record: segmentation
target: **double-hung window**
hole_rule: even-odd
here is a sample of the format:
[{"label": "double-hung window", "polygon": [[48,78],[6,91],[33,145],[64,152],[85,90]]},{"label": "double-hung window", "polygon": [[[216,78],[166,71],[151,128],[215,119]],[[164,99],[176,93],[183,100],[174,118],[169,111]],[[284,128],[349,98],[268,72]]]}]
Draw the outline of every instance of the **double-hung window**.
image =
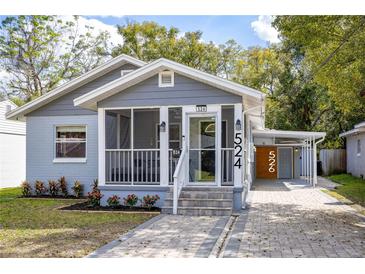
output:
[{"label": "double-hung window", "polygon": [[71,126],[56,126],[55,152],[55,157],[54,162],[86,162],[86,126],[77,126],[73,125]]}]

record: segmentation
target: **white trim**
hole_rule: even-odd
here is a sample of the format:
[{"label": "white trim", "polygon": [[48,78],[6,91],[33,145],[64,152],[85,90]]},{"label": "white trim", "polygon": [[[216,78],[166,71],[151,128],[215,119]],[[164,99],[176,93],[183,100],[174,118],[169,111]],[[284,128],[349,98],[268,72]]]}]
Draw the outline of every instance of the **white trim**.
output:
[{"label": "white trim", "polygon": [[6,115],[7,119],[15,119],[25,115],[52,101],[73,90],[93,80],[125,63],[130,63],[136,66],[140,67],[146,65],[146,63],[140,60],[139,60],[127,55],[123,54],[119,56],[112,59],[82,75],[56,88],[32,101],[26,104],[11,111]]},{"label": "white trim", "polygon": [[166,127],[165,133],[160,131],[160,185],[168,186],[169,182],[169,129],[169,122],[168,107],[164,106],[161,106],[159,110],[160,124],[165,121]]},{"label": "white trim", "polygon": [[98,182],[100,186],[105,185],[106,178],[105,177],[105,109],[99,107],[98,112]]},{"label": "white trim", "polygon": [[277,137],[290,138],[307,138],[311,137],[320,138],[327,136],[325,132],[319,132],[299,131],[292,131],[282,130],[266,129],[260,130],[262,129],[253,129],[252,132],[254,137],[274,137],[279,138]]},{"label": "white trim", "polygon": [[248,96],[257,100],[261,104],[266,95],[259,91],[253,89],[230,81],[186,66],[163,58],[161,58],[132,72],[121,78],[113,81],[88,93],[74,99],[74,105],[95,110],[96,102],[102,100],[119,92],[154,75],[160,71],[168,69],[185,76],[216,87],[231,93],[241,96]]},{"label": "white trim", "polygon": [[[67,162],[71,163],[75,163],[77,162],[82,163],[86,163],[87,155],[87,146],[88,132],[88,128],[86,124],[54,124],[53,127],[54,136],[53,141],[53,163],[67,163]],[[78,143],[85,143],[85,156],[83,157],[57,157],[57,148],[56,144],[58,143],[62,143],[64,142],[57,141],[57,127],[76,127],[85,127],[85,141],[68,141],[69,143],[73,142]]]},{"label": "white trim", "polygon": [[356,127],[358,128],[355,128],[351,130],[344,132],[340,134],[339,133],[339,137],[345,137],[353,135],[357,135],[358,134],[363,133],[365,132],[365,128],[361,127]]},{"label": "white trim", "polygon": [[53,163],[85,163],[87,162],[87,158],[86,157],[84,158],[55,158],[53,159]]},{"label": "white trim", "polygon": [[[242,187],[243,183],[243,173],[244,175],[243,169],[245,169],[245,165],[243,155],[244,157],[244,128],[243,113],[242,104],[234,104],[234,118],[233,122],[234,132],[233,140],[234,144],[233,167],[233,185],[236,187]],[[235,141],[236,143],[236,134],[240,134],[241,142],[241,149],[242,147],[241,153],[240,151],[239,150],[239,146],[236,146]],[[237,130],[236,127],[236,123],[237,119],[241,121],[241,130]],[[235,166],[236,161],[240,160],[242,165],[240,169],[238,166]],[[239,153],[240,152],[241,156],[240,158],[235,155]]]},{"label": "white trim", "polygon": [[[174,72],[172,71],[161,71],[163,72],[159,72],[159,76],[158,79],[159,79],[158,83],[159,87],[174,87]],[[169,83],[162,83],[162,76],[165,75],[169,75],[171,78],[171,82]]]}]

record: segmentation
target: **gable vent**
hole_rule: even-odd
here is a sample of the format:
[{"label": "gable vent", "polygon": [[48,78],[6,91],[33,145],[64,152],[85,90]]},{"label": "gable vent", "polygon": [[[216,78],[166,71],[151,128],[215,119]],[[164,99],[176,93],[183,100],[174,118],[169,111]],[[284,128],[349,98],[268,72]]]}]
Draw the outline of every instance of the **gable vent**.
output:
[{"label": "gable vent", "polygon": [[159,87],[173,87],[174,85],[174,72],[172,71],[164,71],[159,73]]}]

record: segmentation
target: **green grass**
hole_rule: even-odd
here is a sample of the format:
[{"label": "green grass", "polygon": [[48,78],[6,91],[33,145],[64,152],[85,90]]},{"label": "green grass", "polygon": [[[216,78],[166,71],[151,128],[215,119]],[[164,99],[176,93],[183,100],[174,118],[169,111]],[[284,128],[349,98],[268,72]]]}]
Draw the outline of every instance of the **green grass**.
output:
[{"label": "green grass", "polygon": [[336,187],[337,188],[332,191],[344,197],[349,200],[362,206],[365,206],[365,180],[346,174],[341,174],[337,175],[333,175],[328,177],[330,179],[335,182],[340,184],[340,186]]},{"label": "green grass", "polygon": [[81,257],[86,255],[95,249],[103,245],[136,226],[154,216],[150,214],[116,213],[109,213],[96,212],[92,213],[84,212],[69,212],[57,210],[57,208],[79,202],[81,200],[18,198],[21,193],[20,188],[8,188],[4,189],[0,189],[0,257]]}]

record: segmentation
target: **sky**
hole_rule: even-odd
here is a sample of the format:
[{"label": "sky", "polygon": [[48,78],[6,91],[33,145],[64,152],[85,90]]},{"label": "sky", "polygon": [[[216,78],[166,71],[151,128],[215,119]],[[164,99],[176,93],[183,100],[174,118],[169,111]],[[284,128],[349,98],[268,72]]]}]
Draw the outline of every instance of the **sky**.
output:
[{"label": "sky", "polygon": [[161,25],[168,27],[175,26],[182,32],[193,31],[199,30],[203,32],[203,41],[212,41],[218,44],[224,43],[231,38],[235,40],[244,47],[259,46],[265,47],[270,43],[278,42],[277,31],[271,27],[272,16],[158,16],[154,16],[126,16],[116,17],[86,16],[87,19],[96,20],[108,25],[121,25],[125,24],[129,21],[135,21],[139,22],[148,21],[154,21]]}]

